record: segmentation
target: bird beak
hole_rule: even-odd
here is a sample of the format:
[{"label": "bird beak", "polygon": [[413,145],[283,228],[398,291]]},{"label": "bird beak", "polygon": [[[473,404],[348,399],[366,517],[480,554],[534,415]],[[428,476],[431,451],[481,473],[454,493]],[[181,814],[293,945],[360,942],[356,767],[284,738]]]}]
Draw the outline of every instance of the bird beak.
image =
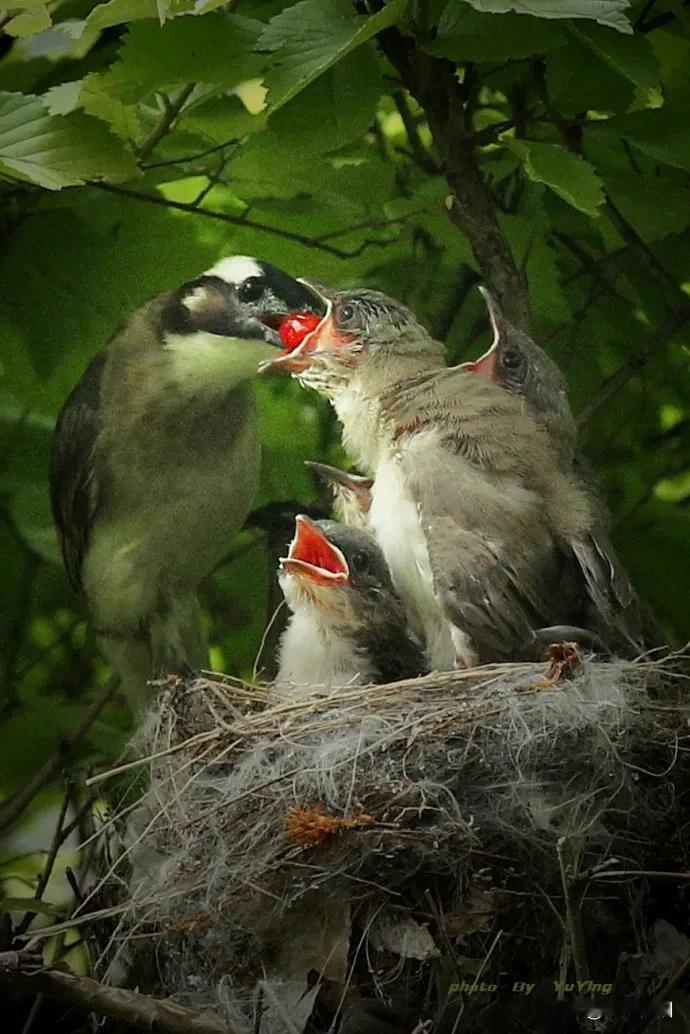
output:
[{"label": "bird beak", "polygon": [[296,531],[289,548],[288,556],[280,559],[280,570],[317,585],[332,587],[338,585],[349,584],[349,567],[342,552],[330,542],[320,527],[306,515],[297,515],[296,520]]},{"label": "bird beak", "polygon": [[327,484],[338,486],[351,493],[356,497],[363,511],[368,513],[371,503],[371,490],[373,486],[373,479],[347,472],[331,466],[313,461],[305,461],[305,465]]},{"label": "bird beak", "polygon": [[[318,299],[318,312],[325,312],[317,327],[307,333],[297,346],[289,350],[285,349],[274,359],[267,360],[259,366],[259,372],[265,372],[271,370],[296,374],[301,372],[311,365],[313,354],[317,349],[322,329],[327,323],[332,322],[332,301],[301,280]],[[263,316],[262,321],[279,331],[291,314],[287,313],[270,313]],[[297,315],[306,315],[306,312],[301,312]]]},{"label": "bird beak", "polygon": [[479,290],[487,306],[492,329],[494,337],[492,343],[487,351],[475,361],[460,364],[460,368],[490,381],[497,381],[498,348],[501,338],[501,332],[504,325],[503,317],[497,304],[486,288],[480,285]]}]

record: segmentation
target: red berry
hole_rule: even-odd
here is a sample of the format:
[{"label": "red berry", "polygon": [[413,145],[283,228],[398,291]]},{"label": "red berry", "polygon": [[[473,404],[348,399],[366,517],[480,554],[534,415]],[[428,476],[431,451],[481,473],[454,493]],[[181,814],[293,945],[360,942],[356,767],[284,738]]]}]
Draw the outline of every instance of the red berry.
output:
[{"label": "red berry", "polygon": [[305,337],[319,325],[322,319],[318,315],[310,313],[293,313],[284,318],[280,326],[278,333],[285,350],[291,352],[301,345]]}]

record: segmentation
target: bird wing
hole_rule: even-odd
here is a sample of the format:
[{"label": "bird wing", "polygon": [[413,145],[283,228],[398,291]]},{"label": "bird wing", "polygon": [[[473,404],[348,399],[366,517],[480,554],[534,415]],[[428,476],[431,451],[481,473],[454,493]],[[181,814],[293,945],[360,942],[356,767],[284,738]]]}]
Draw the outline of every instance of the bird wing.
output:
[{"label": "bird wing", "polygon": [[533,629],[554,622],[554,608],[549,596],[558,576],[558,564],[562,558],[540,516],[539,499],[530,491],[504,478],[497,483],[462,452],[453,449],[453,441],[420,433],[400,451],[405,481],[418,508],[421,527],[425,535],[435,594],[450,622],[470,636],[481,660],[504,658],[521,654],[533,640]]},{"label": "bird wing", "polygon": [[82,564],[88,545],[91,526],[98,505],[98,485],[94,478],[93,455],[100,428],[99,405],[100,389],[106,353],[99,353],[94,358],[76,387],[67,400],[58,418],[53,439],[50,474],[50,491],[53,514],[58,531],[65,567],[71,583],[75,589],[82,589]]}]

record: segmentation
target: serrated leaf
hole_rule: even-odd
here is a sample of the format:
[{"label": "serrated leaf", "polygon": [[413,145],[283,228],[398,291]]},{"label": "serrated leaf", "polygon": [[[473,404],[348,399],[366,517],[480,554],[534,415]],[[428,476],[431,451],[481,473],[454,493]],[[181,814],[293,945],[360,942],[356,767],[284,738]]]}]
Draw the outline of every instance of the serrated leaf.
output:
[{"label": "serrated leaf", "polygon": [[19,38],[32,36],[49,28],[52,24],[51,16],[46,6],[40,5],[35,8],[23,12],[10,19],[4,26],[3,31],[9,35]]},{"label": "serrated leaf", "polygon": [[582,157],[558,145],[547,144],[504,137],[500,141],[519,156],[529,178],[538,183],[543,183],[575,208],[592,217],[598,217],[597,206],[603,202],[602,182],[592,166]]},{"label": "serrated leaf", "polygon": [[190,82],[214,84],[229,89],[245,80],[257,77],[265,64],[265,57],[252,52],[264,24],[239,15],[211,14],[199,18],[188,15],[168,21],[162,26],[150,21],[138,22],[130,26],[117,62],[99,77],[102,89],[125,103],[135,103],[157,90]]},{"label": "serrated leaf", "polygon": [[580,18],[593,20],[603,25],[607,25],[624,33],[632,33],[632,26],[623,13],[630,5],[630,0],[464,0],[478,11],[496,14],[503,14],[509,11],[550,19],[563,19]]},{"label": "serrated leaf", "polygon": [[439,19],[437,32],[433,42],[424,48],[428,53],[453,60],[488,61],[498,61],[518,59],[544,53],[562,44],[564,37],[564,29],[553,22],[510,12],[500,16],[482,14],[467,5],[460,4],[455,0],[449,0]]},{"label": "serrated leaf", "polygon": [[50,115],[44,101],[36,96],[2,92],[0,96],[0,170],[7,175],[29,181],[51,190],[82,183],[89,179],[126,180],[138,175],[134,157],[98,121],[80,113],[73,113],[66,116]]},{"label": "serrated leaf", "polygon": [[103,89],[98,75],[89,75],[83,80],[79,98],[80,105],[86,113],[107,122],[115,133],[126,141],[133,142],[138,139],[141,133],[141,127],[136,108],[131,105],[126,105],[118,98],[111,95],[108,91]]},{"label": "serrated leaf", "polygon": [[274,110],[286,103],[337,62],[384,29],[394,24],[403,15],[408,0],[392,0],[377,14],[367,17],[356,14],[349,0],[302,0],[274,17],[265,28],[257,45],[258,50],[275,51],[274,66],[266,77],[270,108]]},{"label": "serrated leaf", "polygon": [[194,0],[110,0],[108,2],[97,5],[90,13],[85,21],[88,28],[101,30],[112,26],[150,18],[158,19],[161,23],[168,17],[193,10],[195,5]]},{"label": "serrated leaf", "polygon": [[659,64],[649,40],[644,36],[637,34],[627,37],[600,26],[580,25],[573,24],[569,27],[571,32],[598,57],[619,74],[650,95],[659,89]]}]

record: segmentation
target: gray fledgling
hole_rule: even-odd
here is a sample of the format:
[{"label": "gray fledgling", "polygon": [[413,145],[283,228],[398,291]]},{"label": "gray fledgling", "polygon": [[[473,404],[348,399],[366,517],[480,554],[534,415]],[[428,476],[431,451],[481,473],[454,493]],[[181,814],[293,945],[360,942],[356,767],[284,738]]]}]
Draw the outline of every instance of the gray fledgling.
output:
[{"label": "gray fledgling", "polygon": [[102,645],[133,702],[144,700],[146,682],[157,675],[205,665],[207,654],[195,592],[200,582],[222,558],[250,510],[260,479],[260,447],[251,381],[260,361],[276,354],[279,338],[261,319],[265,314],[297,308],[309,309],[316,301],[311,291],[276,268],[250,257],[227,257],[203,275],[150,301],[133,314],[91,363],[61,410],[54,434],[50,478],[51,500],[67,573],[74,588],[84,591]]},{"label": "gray fledgling", "polygon": [[662,641],[661,633],[637,596],[609,538],[610,517],[598,490],[593,472],[576,450],[576,427],[569,404],[566,380],[561,370],[539,345],[509,321],[486,289],[480,288],[488,308],[494,339],[489,349],[476,361],[462,364],[462,368],[488,380],[521,399],[526,408],[544,425],[564,467],[571,471],[588,497],[592,511],[592,520],[587,532],[573,547],[586,582],[590,605],[586,606],[581,619],[593,630],[604,635],[613,646],[626,652],[640,652],[644,647]]},{"label": "gray fledgling", "polygon": [[588,586],[578,565],[580,549],[593,519],[591,502],[571,472],[564,470],[549,434],[517,396],[461,368],[446,369],[441,345],[433,341],[407,308],[375,291],[332,292],[328,315],[291,355],[278,358],[272,366],[289,370],[330,399],[342,424],[344,445],[374,482],[369,523],[389,566],[393,580],[407,607],[412,629],[425,641],[430,666],[439,669],[528,656],[534,651],[536,629],[556,625],[579,625]]},{"label": "gray fledgling", "polygon": [[296,519],[296,531],[287,555],[280,563],[279,582],[292,615],[280,644],[277,684],[284,692],[298,692],[307,688],[331,688],[389,682],[422,674],[426,668],[422,649],[407,630],[404,607],[393,587],[383,556],[372,537],[361,529],[326,520],[316,522],[300,514]]}]

